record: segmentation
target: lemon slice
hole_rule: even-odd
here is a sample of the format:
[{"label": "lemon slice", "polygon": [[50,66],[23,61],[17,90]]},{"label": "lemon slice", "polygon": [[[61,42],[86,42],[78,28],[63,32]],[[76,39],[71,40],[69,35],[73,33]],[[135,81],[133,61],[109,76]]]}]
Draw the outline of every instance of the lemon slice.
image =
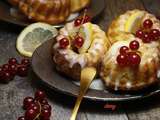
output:
[{"label": "lemon slice", "polygon": [[57,29],[50,25],[45,23],[34,23],[30,25],[23,30],[20,34],[17,39],[16,47],[19,53],[25,56],[30,57],[31,57],[36,48],[40,46],[41,44],[49,39],[50,39],[56,36],[58,32]]},{"label": "lemon slice", "polygon": [[85,53],[89,48],[91,44],[93,39],[92,38],[93,31],[92,30],[92,24],[90,23],[85,23],[87,24],[83,24],[80,30],[80,34],[82,34],[82,36],[84,39],[84,43],[82,47],[78,50],[80,54],[81,53]]},{"label": "lemon slice", "polygon": [[140,28],[142,20],[144,16],[144,12],[136,12],[130,16],[127,20],[125,24],[125,32],[129,32],[134,33]]}]

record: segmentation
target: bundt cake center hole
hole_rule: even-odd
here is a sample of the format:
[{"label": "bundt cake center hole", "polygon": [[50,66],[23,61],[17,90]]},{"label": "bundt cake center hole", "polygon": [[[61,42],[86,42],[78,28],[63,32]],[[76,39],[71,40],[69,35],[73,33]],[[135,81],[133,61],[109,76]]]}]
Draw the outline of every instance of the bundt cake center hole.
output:
[{"label": "bundt cake center hole", "polygon": [[78,50],[79,49],[73,46],[72,50],[76,53],[79,54],[80,54]]}]

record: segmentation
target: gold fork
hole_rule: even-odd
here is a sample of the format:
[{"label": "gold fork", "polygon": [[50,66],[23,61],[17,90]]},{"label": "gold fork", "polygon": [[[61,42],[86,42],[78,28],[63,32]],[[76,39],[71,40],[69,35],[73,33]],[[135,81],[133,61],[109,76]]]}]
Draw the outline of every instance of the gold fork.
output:
[{"label": "gold fork", "polygon": [[81,73],[80,88],[79,95],[76,101],[76,103],[72,112],[72,117],[71,115],[70,120],[76,120],[76,118],[78,111],[79,108],[84,95],[85,95],[85,94],[94,78],[96,74],[96,69],[93,67],[87,67],[83,69],[82,69]]}]

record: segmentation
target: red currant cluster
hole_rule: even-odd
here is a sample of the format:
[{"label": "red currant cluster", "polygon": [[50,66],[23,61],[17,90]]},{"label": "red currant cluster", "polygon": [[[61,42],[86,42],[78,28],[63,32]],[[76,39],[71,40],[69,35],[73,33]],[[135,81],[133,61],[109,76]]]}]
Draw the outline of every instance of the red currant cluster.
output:
[{"label": "red currant cluster", "polygon": [[[82,18],[77,18],[74,22],[74,24],[76,27],[81,26],[81,25],[86,23],[90,21],[91,20],[90,16],[86,15],[86,11],[85,10],[84,15]],[[80,36],[79,35],[79,30],[77,36],[73,37],[76,39],[74,39],[72,44],[73,44],[74,47],[78,49],[81,48],[84,42],[84,39]],[[66,49],[70,43],[69,39],[68,38],[64,38],[59,41],[60,47],[62,49]]]},{"label": "red currant cluster", "polygon": [[35,98],[30,97],[26,97],[23,102],[23,107],[26,111],[24,116],[19,117],[18,120],[50,120],[51,113],[51,109],[52,109],[50,105],[49,106],[48,102],[46,98],[46,94],[43,91],[39,90],[37,92],[36,90],[35,97]]},{"label": "red currant cluster", "polygon": [[151,29],[153,25],[153,24],[152,20],[148,19],[147,19],[143,22],[143,26],[140,30],[136,31],[136,37],[137,37],[141,39],[143,39],[141,40],[145,43],[150,43],[151,41],[155,41],[159,39],[160,39],[160,31],[157,29]]},{"label": "red currant cluster", "polygon": [[91,19],[91,17],[87,15],[86,14],[83,18],[79,18],[74,21],[74,24],[76,27],[86,23],[90,21]]},{"label": "red currant cluster", "polygon": [[[85,15],[81,18],[79,18],[74,21],[74,24],[77,28],[77,26],[81,26],[81,25],[86,23],[90,21],[91,20],[90,16],[86,15]],[[81,48],[84,42],[84,40],[81,36],[80,37],[78,33],[77,36],[73,37],[75,38],[73,41],[73,46],[78,49]],[[59,41],[60,47],[62,49],[66,49],[70,43],[69,39],[68,38],[64,38]],[[78,32],[79,34],[79,31]]]},{"label": "red currant cluster", "polygon": [[[78,35],[79,36],[76,36],[73,42],[73,45],[74,47],[79,49],[80,48],[81,48],[84,42],[84,39]],[[68,38],[64,38],[59,41],[60,47],[62,49],[68,48],[67,47],[69,44],[69,39]]]},{"label": "red currant cluster", "polygon": [[121,47],[119,52],[121,53],[117,56],[117,63],[121,66],[123,67],[128,66],[135,67],[139,65],[141,61],[141,58],[138,53],[137,55],[137,53],[136,51],[137,51],[139,47],[139,42],[135,40],[134,40],[130,42],[129,47],[125,46],[123,46]]},{"label": "red currant cluster", "polygon": [[5,64],[1,66],[0,67],[0,82],[7,83],[11,80],[14,79],[15,75],[20,75],[18,76],[25,77],[27,75],[30,64],[30,63],[29,59],[23,59],[22,58],[21,63],[18,63],[17,59],[15,58],[10,58],[7,64]]}]

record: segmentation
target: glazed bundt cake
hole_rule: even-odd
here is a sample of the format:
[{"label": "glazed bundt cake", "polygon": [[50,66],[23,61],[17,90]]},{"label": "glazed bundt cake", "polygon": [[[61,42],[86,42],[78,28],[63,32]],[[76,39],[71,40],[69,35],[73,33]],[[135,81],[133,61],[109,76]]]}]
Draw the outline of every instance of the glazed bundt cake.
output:
[{"label": "glazed bundt cake", "polygon": [[40,0],[24,0],[19,2],[19,9],[27,16],[28,16],[29,19],[36,21],[46,22],[52,24],[57,24],[62,22],[66,20],[70,14],[70,0],[42,0],[44,1]]},{"label": "glazed bundt cake", "polygon": [[108,36],[111,44],[112,44],[109,50],[104,57],[104,60],[102,61],[100,73],[101,78],[103,79],[107,87],[113,89],[111,90],[133,91],[139,90],[150,86],[157,83],[158,79],[157,75],[160,67],[160,41],[159,43],[160,37],[160,22],[155,16],[148,13],[144,11],[136,10],[132,10],[134,11],[128,11],[117,19],[113,21],[107,33]]},{"label": "glazed bundt cake", "polygon": [[96,25],[89,22],[79,25],[76,23],[80,23],[75,21],[76,22],[72,22],[65,25],[64,28],[60,29],[59,34],[56,39],[56,43],[53,46],[53,61],[55,64],[57,70],[62,73],[74,79],[75,80],[79,80],[81,71],[84,67],[91,66],[97,68],[103,56],[107,49],[107,39],[105,33]]},{"label": "glazed bundt cake", "polygon": [[[106,54],[102,63],[100,74],[101,78],[104,80],[105,84],[107,87],[112,89],[113,90],[130,91],[134,91],[142,89],[157,83],[158,81],[157,75],[160,65],[160,58],[159,45],[157,42],[153,42],[149,44],[144,44],[141,40],[134,38],[135,39],[130,38],[132,39],[124,41],[119,41],[114,43]],[[131,48],[129,48],[130,44],[136,44],[134,43],[139,42],[139,49],[137,50],[131,50]],[[127,51],[127,53],[123,53],[123,51]],[[135,41],[130,41],[133,40]]]},{"label": "glazed bundt cake", "polygon": [[69,16],[72,12],[77,12],[81,10],[90,4],[90,0],[8,0],[8,2],[14,6],[17,6],[22,13],[28,17],[28,19],[32,20],[33,21],[37,21],[44,22],[52,24],[56,24],[64,22]]},{"label": "glazed bundt cake", "polygon": [[[135,37],[136,35],[136,31],[138,35],[138,32],[142,32],[140,31],[139,30],[143,28],[143,22],[148,19],[152,21],[153,25],[152,25],[151,29],[155,29],[160,30],[160,21],[153,15],[145,11],[140,10],[136,9],[134,10],[128,11],[124,14],[120,15],[119,17],[112,21],[112,22],[107,31],[107,35],[111,43],[113,43],[120,40],[121,42],[122,38],[121,40],[122,36],[124,40],[129,38],[134,35]],[[144,32],[147,33],[147,31]],[[146,33],[145,35],[147,36]]]}]

